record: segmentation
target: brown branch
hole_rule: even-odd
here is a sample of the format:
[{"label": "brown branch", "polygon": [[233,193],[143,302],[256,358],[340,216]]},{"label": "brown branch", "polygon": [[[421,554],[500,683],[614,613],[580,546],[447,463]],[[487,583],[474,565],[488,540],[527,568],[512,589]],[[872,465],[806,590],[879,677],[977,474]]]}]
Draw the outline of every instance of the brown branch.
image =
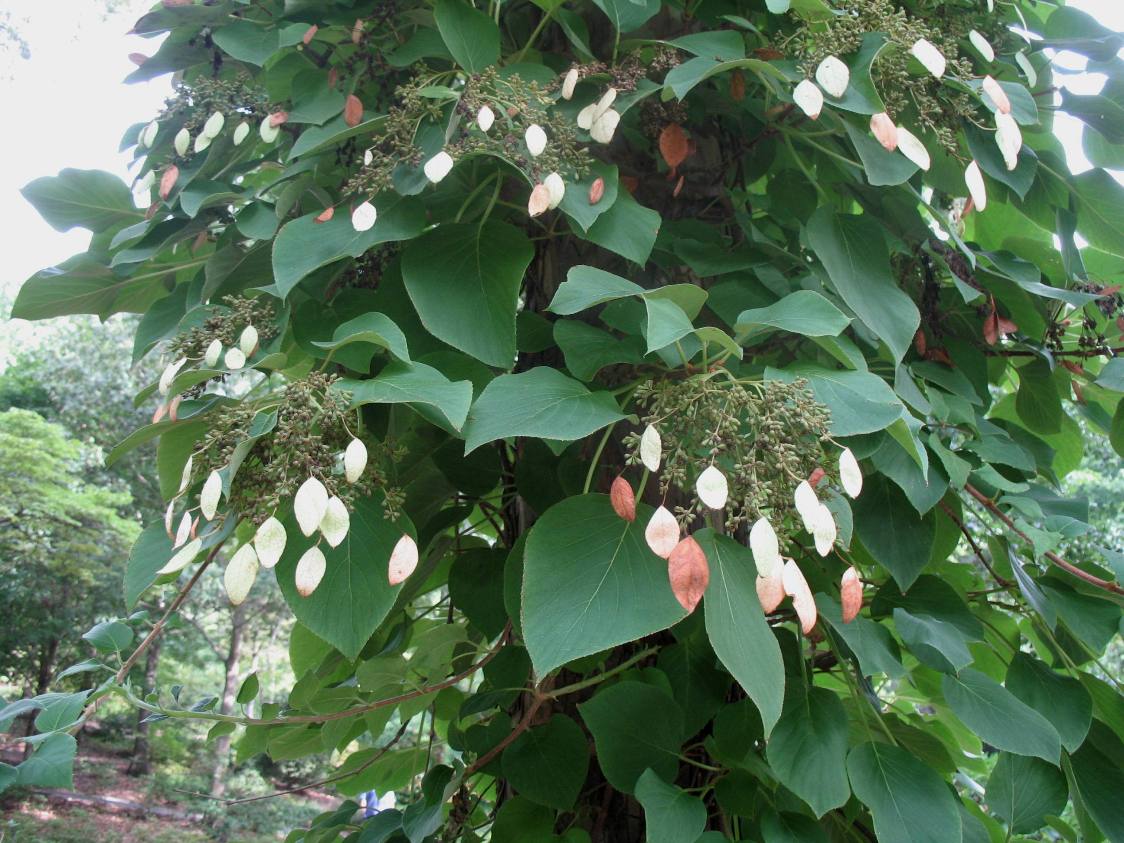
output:
[{"label": "brown branch", "polygon": [[[1067,356],[1083,358],[1089,358],[1101,356],[1124,354],[1124,347],[1115,347],[1101,350],[1067,350],[1051,351],[1052,356],[1056,357]],[[1037,357],[1041,356],[1040,352],[1028,350],[984,349],[986,356],[1013,357]]]},{"label": "brown branch", "polygon": [[981,549],[963,522],[955,513],[949,505],[941,501],[940,506],[947,516],[955,523],[983,566],[989,571],[997,583],[1005,589],[1011,587],[1014,583],[1000,576],[984,556]]},{"label": "brown branch", "polygon": [[[1051,551],[1047,551],[1045,555],[1052,563],[1073,575],[1097,587],[1118,595],[1124,595],[1124,588],[1117,584],[1100,578],[1085,571],[1070,563]],[[970,484],[965,484],[964,488],[969,494],[985,507],[1015,533],[1028,542],[1033,544],[1030,538],[1016,526],[1012,520],[998,508],[997,504]]]},{"label": "brown branch", "polygon": [[513,742],[516,738],[530,727],[532,721],[538,710],[549,697],[545,694],[535,691],[532,704],[519,724],[495,746],[478,759],[466,769],[463,775],[464,779],[477,772],[489,763]]}]

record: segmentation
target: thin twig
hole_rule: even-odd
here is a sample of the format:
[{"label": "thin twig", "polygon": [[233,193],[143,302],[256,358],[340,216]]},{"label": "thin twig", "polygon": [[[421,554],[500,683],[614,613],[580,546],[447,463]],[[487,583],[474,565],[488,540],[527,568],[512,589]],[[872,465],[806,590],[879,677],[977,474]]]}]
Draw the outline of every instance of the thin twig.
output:
[{"label": "thin twig", "polygon": [[981,563],[991,574],[995,580],[1005,590],[1015,584],[1000,576],[984,556],[981,549],[963,522],[955,513],[949,505],[941,500],[940,507],[960,530]]}]

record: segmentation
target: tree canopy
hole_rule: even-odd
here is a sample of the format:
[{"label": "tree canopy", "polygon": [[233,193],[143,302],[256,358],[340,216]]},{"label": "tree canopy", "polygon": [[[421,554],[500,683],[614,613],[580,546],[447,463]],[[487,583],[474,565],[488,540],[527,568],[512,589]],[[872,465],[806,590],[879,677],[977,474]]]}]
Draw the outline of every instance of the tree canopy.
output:
[{"label": "tree canopy", "polygon": [[[340,796],[396,790],[400,807],[363,822],[349,800],[289,840],[442,841],[1004,841],[1039,832],[1123,841],[1124,723],[1120,681],[1102,657],[1120,635],[1124,566],[1117,534],[1093,535],[1087,502],[1061,493],[1092,435],[1124,454],[1122,189],[1109,170],[1120,166],[1124,38],[1077,9],[1041,0],[544,0],[501,2],[378,0],[163,0],[134,29],[161,41],[126,81],[176,74],[165,110],[125,131],[137,181],[72,168],[31,182],[23,193],[54,228],[91,230],[89,250],[26,280],[12,316],[139,313],[133,357],[159,359],[158,375],[136,397],[154,415],[107,454],[111,465],[156,440],[152,472],[168,511],[137,538],[127,566],[124,613],[150,588],[174,588],[171,616],[203,578],[221,578],[233,603],[276,586],[294,615],[289,694],[264,700],[248,678],[231,714],[138,683],[129,670],[166,627],[165,615],[136,643],[128,620],[103,623],[86,635],[106,657],[89,690],[16,702],[5,714],[39,708],[37,750],[18,768],[0,766],[0,786],[65,780],[74,730],[111,696],[160,718],[211,721],[242,758],[330,755]],[[1052,127],[1056,111],[1078,118],[1091,169],[1074,174]],[[1100,95],[1072,94],[1056,52],[1078,53],[1108,81]]]}]

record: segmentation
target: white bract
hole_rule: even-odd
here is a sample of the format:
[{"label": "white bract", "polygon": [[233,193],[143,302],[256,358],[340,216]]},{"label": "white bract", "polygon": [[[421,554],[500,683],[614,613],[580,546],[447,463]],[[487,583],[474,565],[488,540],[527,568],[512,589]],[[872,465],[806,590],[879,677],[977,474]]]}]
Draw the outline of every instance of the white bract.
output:
[{"label": "white bract", "polygon": [[818,508],[813,526],[812,533],[817,551],[821,556],[826,556],[831,550],[837,535],[837,528],[832,514],[829,508],[821,503]]},{"label": "white bract", "polygon": [[200,134],[194,139],[193,149],[195,153],[200,153],[210,146],[212,138],[204,134]]},{"label": "white bract", "polygon": [[225,118],[222,112],[216,111],[209,116],[202,129],[202,135],[212,139],[218,136],[221,132],[225,124]]},{"label": "white bract", "polygon": [[454,165],[454,160],[446,151],[442,150],[435,155],[426,162],[423,168],[424,174],[431,183],[436,184],[444,179],[452,169]]},{"label": "white bract", "polygon": [[875,137],[886,150],[892,152],[898,148],[898,128],[886,112],[873,114],[870,121],[870,128]]},{"label": "white bract", "polygon": [[167,395],[174,380],[177,374],[187,361],[186,358],[180,358],[167,366],[162,373],[158,383],[158,390],[161,395]]},{"label": "white bract", "polygon": [[198,538],[192,540],[175,554],[171,558],[161,569],[157,571],[157,575],[160,576],[179,572],[191,562],[199,552],[202,546],[202,540]]},{"label": "white bract", "polygon": [[621,118],[621,115],[615,109],[608,109],[595,120],[590,129],[591,138],[598,143],[607,144],[611,142]]},{"label": "white bract", "polygon": [[228,349],[224,356],[224,364],[227,369],[236,370],[243,368],[246,363],[246,357],[240,348],[234,347]]},{"label": "white bract", "polygon": [[334,496],[329,499],[319,526],[320,532],[331,547],[337,547],[346,537],[349,529],[350,523],[348,510],[340,498]]},{"label": "white bract", "polygon": [[259,134],[262,140],[267,143],[271,143],[277,140],[280,132],[279,126],[272,125],[271,116],[267,115],[262,121],[259,128]]},{"label": "white bract", "polygon": [[561,95],[563,99],[570,100],[574,93],[576,85],[579,80],[579,74],[576,68],[571,68],[564,76],[561,88]]},{"label": "white bract", "polygon": [[200,509],[203,515],[208,521],[213,520],[221,499],[223,485],[222,476],[217,470],[213,470],[209,475],[203,486],[200,496]]},{"label": "white bract", "polygon": [[530,194],[528,200],[528,215],[533,218],[539,216],[547,211],[550,206],[550,192],[545,184],[541,183],[535,185]]},{"label": "white bract", "polygon": [[258,527],[253,540],[254,546],[261,565],[267,568],[273,568],[278,562],[283,554],[287,541],[287,533],[282,523],[275,516],[270,516]]},{"label": "white bract", "polygon": [[1002,154],[1008,170],[1013,170],[1017,167],[1019,151],[1022,145],[1022,137],[1020,128],[1012,116],[998,111],[995,116],[997,130],[996,135],[996,142]]},{"label": "white bract", "polygon": [[181,482],[177,493],[183,493],[187,488],[189,486],[192,474],[193,464],[193,455],[190,455],[185,463],[183,471],[181,475]]},{"label": "white bract", "polygon": [[186,128],[181,128],[173,140],[173,147],[177,155],[181,156],[185,155],[190,144],[191,140],[191,136]]},{"label": "white bract", "polygon": [[927,70],[935,77],[939,79],[944,75],[946,67],[946,58],[928,39],[921,38],[914,43],[910,51]]},{"label": "white bract", "polygon": [[488,105],[484,105],[479,110],[477,116],[477,123],[482,132],[487,133],[495,122],[495,115],[493,111]]},{"label": "white bract", "polygon": [[974,29],[969,32],[968,38],[973,46],[988,63],[993,62],[995,58],[994,50],[985,37]]},{"label": "white bract", "polygon": [[240,350],[248,357],[255,351],[258,345],[259,337],[258,332],[255,327],[251,325],[247,325],[240,334],[239,343]]},{"label": "white bract", "polygon": [[928,171],[931,165],[931,159],[927,150],[920,140],[908,130],[902,126],[898,126],[898,150],[906,157],[924,171]]},{"label": "white bract", "polygon": [[651,472],[658,471],[661,463],[662,451],[662,442],[658,430],[652,425],[648,425],[643,432],[639,445],[639,453],[642,464]]},{"label": "white bract", "polygon": [[373,162],[374,156],[372,150],[368,148],[368,149],[364,151],[363,160],[364,166],[370,166]]},{"label": "white bract", "polygon": [[818,119],[823,107],[823,95],[819,87],[812,80],[805,79],[800,82],[793,91],[793,101],[812,121]]},{"label": "white bract", "polygon": [[577,118],[579,128],[589,131],[594,140],[601,143],[610,143],[620,120],[620,114],[611,108],[617,96],[617,90],[610,87],[598,101],[587,106],[580,111]]},{"label": "white bract", "polygon": [[148,124],[141,132],[138,139],[141,146],[147,147],[151,148],[154,144],[159,130],[159,126],[158,122],[154,121]]},{"label": "white bract", "polygon": [[317,530],[326,510],[328,502],[328,494],[326,488],[320,480],[314,477],[309,477],[301,486],[294,497],[294,512],[301,530],[305,536],[310,536]]},{"label": "white bract", "polygon": [[388,563],[388,581],[391,586],[397,585],[404,581],[413,573],[417,566],[419,558],[419,554],[417,544],[411,536],[404,534],[395,545]]},{"label": "white bract", "polygon": [[856,498],[861,493],[863,478],[858,462],[850,448],[845,448],[839,458],[839,472],[841,483],[846,493],[852,498]]},{"label": "white bract", "polygon": [[782,564],[777,534],[767,519],[762,517],[755,522],[751,529],[749,538],[750,546],[759,577],[769,578],[775,575]]},{"label": "white bract", "polygon": [[815,602],[807,582],[799,568],[793,560],[789,559],[785,562],[782,576],[785,593],[791,597],[804,634],[810,633],[816,624],[817,612]]},{"label": "white bract", "polygon": [[830,95],[836,98],[842,97],[846,91],[849,81],[849,68],[840,59],[833,55],[828,55],[818,66],[815,73],[815,77],[820,87]]},{"label": "white bract", "polygon": [[247,543],[241,546],[231,559],[224,573],[224,585],[231,603],[236,606],[241,604],[246,598],[253,585],[259,570],[259,560],[253,546]]},{"label": "white bract", "polygon": [[794,492],[794,504],[807,532],[812,533],[818,516],[820,503],[811,485],[806,481],[800,481]]},{"label": "white bract", "polygon": [[565,184],[560,175],[556,172],[552,172],[545,178],[543,183],[549,192],[550,200],[548,208],[552,210],[558,207],[565,195]]},{"label": "white bract", "polygon": [[312,546],[302,555],[297,564],[294,577],[297,590],[302,597],[308,597],[314,592],[320,583],[326,570],[326,558],[318,546]]},{"label": "white bract", "polygon": [[991,76],[989,75],[984,77],[981,84],[981,88],[985,96],[994,106],[997,111],[1006,114],[1010,114],[1011,110],[1011,103],[1006,93],[1000,84]]},{"label": "white bract", "polygon": [[680,540],[680,527],[673,514],[665,507],[661,505],[654,512],[645,529],[645,539],[649,547],[656,555],[666,559],[671,553]]},{"label": "white bract", "polygon": [[722,509],[726,504],[728,496],[728,482],[724,474],[715,466],[711,464],[701,473],[696,482],[696,492],[701,500],[708,508],[716,510]]},{"label": "white bract", "polygon": [[242,121],[236,128],[233,134],[233,142],[235,146],[241,145],[249,135],[250,129],[248,122]]},{"label": "white bract", "polygon": [[547,137],[545,131],[538,124],[533,124],[526,129],[524,139],[529,152],[535,158],[544,151],[547,144]]},{"label": "white bract", "polygon": [[1037,83],[1037,72],[1023,51],[1021,51],[1015,54],[1015,61],[1026,77],[1031,88],[1035,87]]},{"label": "white bract", "polygon": [[185,512],[182,517],[175,534],[173,545],[173,549],[183,546],[190,538],[191,530],[193,521],[189,512]]},{"label": "white bract", "polygon": [[350,485],[358,481],[364,470],[368,459],[368,452],[363,442],[357,438],[353,438],[348,445],[344,453],[344,464],[345,478]]},{"label": "white bract", "polygon": [[976,210],[983,212],[986,208],[987,200],[985,184],[978,164],[974,159],[967,167],[965,171],[965,181]]},{"label": "white bract", "polygon": [[148,170],[137,182],[134,188],[134,193],[147,193],[155,183],[155,170]]},{"label": "white bract", "polygon": [[353,210],[351,220],[354,230],[361,232],[369,230],[375,223],[377,219],[377,211],[374,205],[368,201],[364,201]]},{"label": "white bract", "polygon": [[204,357],[204,365],[212,369],[218,362],[222,354],[223,349],[221,341],[216,338],[207,347]]},{"label": "white bract", "polygon": [[175,537],[172,525],[173,524],[176,502],[175,498],[167,506],[164,517],[164,522],[165,530],[170,539]]}]

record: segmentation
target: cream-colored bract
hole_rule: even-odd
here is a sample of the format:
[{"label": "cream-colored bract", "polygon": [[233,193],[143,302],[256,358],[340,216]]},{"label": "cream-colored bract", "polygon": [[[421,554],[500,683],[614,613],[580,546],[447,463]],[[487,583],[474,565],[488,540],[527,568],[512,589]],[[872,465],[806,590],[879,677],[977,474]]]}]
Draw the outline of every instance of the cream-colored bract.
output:
[{"label": "cream-colored bract", "polygon": [[178,373],[187,362],[186,358],[180,358],[167,366],[162,373],[158,383],[158,390],[161,395],[167,395],[170,389],[172,383]]},{"label": "cream-colored bract", "polygon": [[201,549],[202,545],[202,540],[196,537],[175,553],[167,563],[162,568],[157,571],[157,575],[161,576],[178,572],[184,568],[194,559]]},{"label": "cream-colored bract", "polygon": [[233,134],[233,142],[236,147],[242,144],[248,136],[250,131],[250,126],[247,121],[242,121],[236,128]]},{"label": "cream-colored bract", "polygon": [[247,325],[240,334],[239,341],[239,348],[248,358],[257,349],[259,338],[258,330],[252,325]]},{"label": "cream-colored bract", "polygon": [[409,534],[403,534],[396,544],[391,554],[388,564],[388,582],[392,587],[403,582],[413,573],[417,566],[419,558],[419,551],[415,541]]},{"label": "cream-colored bract", "polygon": [[873,114],[870,120],[870,128],[875,137],[886,150],[891,152],[896,150],[898,145],[898,129],[896,125],[886,112]]},{"label": "cream-colored bract", "polygon": [[993,47],[981,33],[974,29],[969,32],[968,39],[973,46],[988,63],[994,62],[995,58],[995,53]]},{"label": "cream-colored bract", "polygon": [[212,139],[211,137],[204,134],[199,134],[195,139],[193,145],[193,150],[195,153],[199,153],[207,149],[211,145]]},{"label": "cream-colored bract", "polygon": [[898,150],[906,157],[924,171],[929,171],[931,164],[931,160],[929,152],[920,140],[912,133],[904,127],[898,125]]},{"label": "cream-colored bract", "polygon": [[258,557],[252,545],[248,543],[242,545],[233,556],[228,564],[224,573],[224,585],[230,602],[236,606],[244,602],[256,579],[260,565]]},{"label": "cream-colored bract", "polygon": [[813,595],[804,576],[794,560],[790,559],[785,562],[782,575],[785,593],[792,598],[794,608],[800,621],[802,632],[806,635],[811,632],[817,622],[817,610]]},{"label": "cream-colored bract", "polygon": [[357,438],[352,438],[344,452],[344,464],[345,478],[349,484],[355,483],[361,476],[367,463],[368,453],[365,444]]},{"label": "cream-colored bract", "polygon": [[642,464],[651,472],[659,471],[662,457],[662,441],[657,428],[652,425],[648,425],[643,432],[639,445],[639,453]]},{"label": "cream-colored bract", "polygon": [[294,576],[295,585],[299,594],[303,597],[308,597],[314,592],[320,583],[326,571],[326,558],[318,546],[312,546],[302,555],[297,564]]},{"label": "cream-colored bract", "polygon": [[749,537],[750,547],[759,577],[768,578],[779,572],[783,562],[780,552],[778,536],[770,523],[766,518],[762,517],[757,520],[751,528]]},{"label": "cream-colored bract", "polygon": [[981,170],[977,162],[974,160],[970,162],[965,171],[965,181],[970,195],[976,210],[981,212],[985,210],[987,206],[987,200],[986,189]]},{"label": "cream-colored bract", "polygon": [[424,174],[430,182],[436,184],[443,180],[453,168],[455,162],[448,152],[442,150],[428,160],[423,167]]},{"label": "cream-colored bract", "polygon": [[270,516],[262,522],[255,534],[253,541],[258,558],[262,566],[266,568],[273,568],[278,562],[282,556],[287,542],[287,534],[283,524],[275,516]]},{"label": "cream-colored bract", "polygon": [[328,502],[328,494],[326,488],[320,480],[314,477],[310,477],[302,483],[294,498],[294,513],[298,521],[298,525],[305,536],[311,536],[318,528],[326,510]]},{"label": "cream-colored bract", "polygon": [[652,552],[664,559],[668,558],[680,539],[680,527],[673,514],[665,507],[661,505],[655,511],[645,528],[645,540]]},{"label": "cream-colored bract", "polygon": [[373,204],[368,201],[364,201],[353,209],[351,217],[352,227],[359,232],[363,232],[368,230],[373,227],[377,220],[377,210]]},{"label": "cream-colored bract", "polygon": [[187,543],[191,536],[191,532],[193,521],[190,512],[185,512],[182,517],[176,531],[173,543],[173,549],[179,548]]},{"label": "cream-colored bract", "polygon": [[225,118],[222,112],[216,110],[208,118],[203,127],[201,134],[210,139],[216,138],[221,132],[225,124]]},{"label": "cream-colored bract", "polygon": [[268,114],[262,121],[259,127],[259,134],[262,140],[267,143],[272,143],[277,140],[281,128],[277,125],[273,125],[272,116]]},{"label": "cream-colored bract", "polygon": [[946,57],[927,39],[921,38],[914,43],[910,51],[918,60],[934,77],[939,79],[944,75],[946,67]]},{"label": "cream-colored bract", "polygon": [[827,556],[831,551],[837,536],[837,528],[832,512],[825,504],[821,503],[818,508],[813,527],[812,534],[817,552],[822,556]]},{"label": "cream-colored bract", "polygon": [[191,142],[191,136],[189,131],[185,128],[181,128],[175,136],[173,140],[173,147],[176,153],[181,157],[185,155]]},{"label": "cream-colored bract", "polygon": [[616,110],[610,108],[600,115],[593,123],[590,129],[591,138],[595,141],[602,144],[607,144],[611,142],[620,120],[621,116]]},{"label": "cream-colored bract", "polygon": [[800,482],[794,490],[793,500],[798,513],[801,517],[806,532],[812,533],[819,513],[819,500],[810,484],[806,480]]},{"label": "cream-colored bract", "polygon": [[812,80],[804,79],[795,88],[792,95],[795,103],[810,119],[817,120],[824,104],[823,95],[819,87]]},{"label": "cream-colored bract", "polygon": [[820,87],[834,98],[841,98],[845,93],[849,83],[849,68],[837,56],[829,55],[819,64],[815,72],[815,78]]},{"label": "cream-colored bract", "polygon": [[476,120],[478,127],[485,133],[489,132],[495,121],[495,114],[491,108],[487,105],[483,105],[478,112]]},{"label": "cream-colored bract", "polygon": [[226,368],[233,370],[238,370],[242,368],[246,365],[246,356],[240,348],[232,347],[225,352],[224,359],[224,364]]},{"label": "cream-colored bract", "polygon": [[984,77],[981,84],[981,89],[986,97],[994,106],[997,111],[1006,114],[1010,114],[1011,110],[1011,103],[1006,93],[999,83],[991,76],[989,75]]},{"label": "cream-colored bract", "polygon": [[786,596],[783,579],[783,565],[778,565],[773,572],[766,576],[757,576],[756,581],[756,591],[763,611],[767,614],[775,611]]},{"label": "cream-colored bract", "polygon": [[1018,163],[1018,154],[1022,146],[1022,137],[1021,130],[1013,117],[1009,114],[997,111],[995,119],[997,129],[996,136],[996,142],[1002,154],[1008,170],[1014,170]]},{"label": "cream-colored bract", "polygon": [[537,157],[545,150],[548,140],[545,132],[542,127],[536,124],[532,124],[525,131],[524,139],[528,150],[533,157]]},{"label": "cream-colored bract", "polygon": [[529,196],[527,210],[530,217],[536,217],[546,212],[550,206],[550,191],[545,184],[539,183],[534,186]]},{"label": "cream-colored bract", "polygon": [[710,509],[719,510],[725,507],[728,497],[728,481],[724,474],[715,466],[711,464],[701,473],[696,482],[696,492],[703,503]]},{"label": "cream-colored bract", "polygon": [[548,209],[552,210],[558,207],[564,198],[565,192],[565,183],[561,176],[556,172],[552,172],[546,176],[543,182],[549,193],[550,199]]},{"label": "cream-colored bract", "polygon": [[217,365],[222,354],[223,349],[221,341],[216,338],[207,347],[204,357],[204,365],[210,369]]},{"label": "cream-colored bract", "polygon": [[852,451],[845,447],[840,455],[838,465],[841,484],[849,497],[856,499],[862,490],[863,476],[859,464]]},{"label": "cream-colored bract", "polygon": [[570,100],[573,96],[577,82],[579,81],[579,74],[577,68],[571,68],[565,75],[561,87],[561,95],[564,100]]},{"label": "cream-colored bract", "polygon": [[328,501],[322,518],[319,525],[320,532],[329,545],[334,548],[340,545],[346,537],[350,526],[349,513],[345,505],[339,497],[333,495]]},{"label": "cream-colored bract", "polygon": [[216,470],[212,470],[204,484],[200,496],[200,509],[203,515],[208,521],[213,520],[221,499],[223,484],[221,474]]}]

